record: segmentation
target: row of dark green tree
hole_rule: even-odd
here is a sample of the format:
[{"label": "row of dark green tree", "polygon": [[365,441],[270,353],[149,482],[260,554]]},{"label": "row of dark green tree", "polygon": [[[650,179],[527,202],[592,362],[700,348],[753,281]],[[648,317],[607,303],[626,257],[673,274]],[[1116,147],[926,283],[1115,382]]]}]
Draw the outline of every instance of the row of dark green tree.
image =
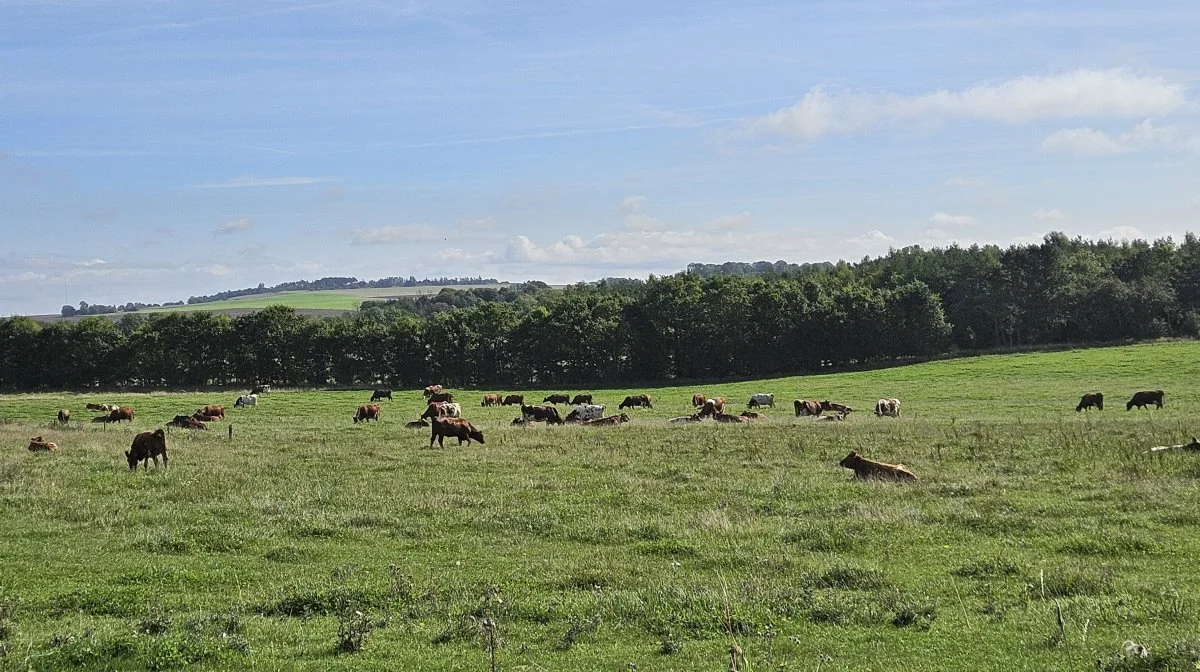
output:
[{"label": "row of dark green tree", "polygon": [[1040,245],[896,250],[883,257],[758,276],[681,274],[642,281],[614,280],[556,290],[539,283],[496,289],[445,290],[441,295],[367,306],[340,318],[307,317],[281,306],[235,317],[207,312],[140,314],[40,323],[21,316],[0,320],[0,389],[15,390],[119,387],[182,388],[260,383],[302,386],[385,384],[408,389],[434,382],[452,386],[503,389],[525,386],[560,387],[775,375],[933,355],[957,349],[983,350],[1017,346],[1200,335],[1200,242],[1190,233],[1183,242],[1095,243],[1051,233]]}]

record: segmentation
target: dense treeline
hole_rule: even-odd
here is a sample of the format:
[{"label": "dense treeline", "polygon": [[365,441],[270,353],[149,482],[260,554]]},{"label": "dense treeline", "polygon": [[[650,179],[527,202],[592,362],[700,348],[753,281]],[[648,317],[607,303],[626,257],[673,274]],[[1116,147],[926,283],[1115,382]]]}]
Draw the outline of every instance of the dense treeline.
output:
[{"label": "dense treeline", "polygon": [[207,313],[126,314],[118,320],[94,318],[43,325],[27,318],[0,319],[0,387],[7,389],[72,388],[103,386],[189,387],[260,382],[281,385],[369,385],[378,382],[409,388],[433,382],[471,387],[563,386],[770,375],[936,354],[952,350],[1200,334],[1200,241],[1190,233],[1182,244],[1089,242],[1053,233],[1037,246],[894,250],[884,257],[766,276],[680,274],[640,281],[614,279],[556,290],[539,283],[503,288],[444,290],[440,295],[367,305],[356,314],[338,318],[308,318],[280,306],[236,317]]},{"label": "dense treeline", "polygon": [[209,303],[238,297],[289,291],[311,291],[376,288],[457,285],[484,285],[499,284],[495,278],[469,277],[447,277],[418,279],[413,276],[407,278],[392,277],[368,281],[359,280],[353,277],[341,277],[333,276],[310,281],[304,280],[287,282],[268,287],[261,283],[256,287],[219,292],[215,294],[189,297],[187,304]]},{"label": "dense treeline", "polygon": [[813,270],[830,270],[834,265],[829,262],[822,262],[815,264],[792,264],[781,260],[774,262],[761,261],[755,262],[725,262],[721,264],[689,263],[686,272],[704,277],[709,277],[715,275],[780,275],[801,273]]}]

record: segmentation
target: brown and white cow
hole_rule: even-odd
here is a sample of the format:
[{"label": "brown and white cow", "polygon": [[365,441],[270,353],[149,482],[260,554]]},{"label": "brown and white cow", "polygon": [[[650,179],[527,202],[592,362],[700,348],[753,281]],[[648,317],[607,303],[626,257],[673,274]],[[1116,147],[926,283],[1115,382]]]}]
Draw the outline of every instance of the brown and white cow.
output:
[{"label": "brown and white cow", "polygon": [[432,402],[427,405],[426,409],[419,418],[424,419],[429,419],[437,417],[461,417],[461,405],[457,403],[443,402]]},{"label": "brown and white cow", "polygon": [[899,400],[894,398],[879,399],[876,404],[874,413],[878,417],[892,417],[899,418],[901,414],[901,404]]},{"label": "brown and white cow", "polygon": [[485,407],[501,405],[502,401],[501,395],[497,394],[485,394],[480,406]]},{"label": "brown and white cow", "polygon": [[364,423],[370,420],[380,420],[381,408],[379,404],[366,404],[359,406],[353,420],[355,424],[362,422]]},{"label": "brown and white cow", "polygon": [[707,399],[706,395],[698,393],[692,395],[692,406],[696,408],[704,406]]},{"label": "brown and white cow", "polygon": [[439,383],[434,385],[430,385],[424,388],[422,392],[423,396],[427,398],[437,393],[441,392],[443,388]]},{"label": "brown and white cow", "polygon": [[40,436],[29,439],[30,443],[27,449],[31,452],[58,452],[58,447],[55,443],[46,441]]},{"label": "brown and white cow", "polygon": [[847,406],[825,400],[820,403],[822,412],[827,411],[831,411],[844,417],[855,410]]},{"label": "brown and white cow", "polygon": [[916,481],[917,477],[902,464],[889,464],[861,457],[853,451],[839,462],[839,466],[853,470],[856,478],[864,480],[869,479],[882,479],[906,481]]},{"label": "brown and white cow", "polygon": [[630,417],[624,413],[618,415],[582,421],[580,424],[586,426],[604,426],[617,425],[630,422]]},{"label": "brown and white cow", "polygon": [[57,420],[60,424],[64,424],[64,425],[69,423],[71,412],[67,409],[59,409],[57,416]]},{"label": "brown and white cow", "polygon": [[465,441],[469,446],[472,439],[481,444],[485,443],[483,433],[477,429],[468,421],[462,418],[431,418],[431,431],[430,448],[436,439],[440,448],[444,446],[444,437],[457,438],[460,446]]},{"label": "brown and white cow", "polygon": [[111,411],[106,421],[111,423],[114,422],[128,421],[132,423],[134,419],[134,409],[131,407],[122,407]]},{"label": "brown and white cow", "polygon": [[822,408],[820,402],[809,400],[794,399],[795,417],[810,416],[819,416],[822,412]]},{"label": "brown and white cow", "polygon": [[719,414],[724,412],[725,400],[723,397],[714,397],[705,401],[702,405],[701,409],[698,414],[700,418],[710,417],[714,417]]}]

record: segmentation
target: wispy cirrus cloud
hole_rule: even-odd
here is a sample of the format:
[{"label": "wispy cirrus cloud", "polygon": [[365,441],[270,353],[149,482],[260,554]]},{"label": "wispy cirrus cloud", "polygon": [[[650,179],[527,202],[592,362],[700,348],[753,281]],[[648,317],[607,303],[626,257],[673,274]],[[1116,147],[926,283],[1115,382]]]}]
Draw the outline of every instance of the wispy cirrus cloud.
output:
[{"label": "wispy cirrus cloud", "polygon": [[250,230],[254,224],[252,220],[248,217],[237,217],[225,221],[221,226],[216,229],[216,233],[229,234]]},{"label": "wispy cirrus cloud", "polygon": [[1126,132],[1115,135],[1091,127],[1064,129],[1049,134],[1042,142],[1042,150],[1086,156],[1107,156],[1142,150],[1187,150],[1200,151],[1200,137],[1186,137],[1177,127],[1157,125],[1151,118],[1139,123]]},{"label": "wispy cirrus cloud", "polygon": [[331,177],[297,176],[262,178],[251,176],[240,176],[224,182],[195,185],[199,188],[243,188],[264,187],[301,186],[332,182],[337,181]]},{"label": "wispy cirrus cloud", "polygon": [[1157,76],[1138,75],[1124,69],[1082,70],[1054,75],[1020,77],[993,83],[982,83],[959,91],[940,90],[920,95],[881,94],[813,88],[796,104],[747,122],[744,129],[752,135],[780,136],[812,142],[830,134],[847,134],[895,125],[938,122],[954,119],[971,119],[1008,124],[1020,124],[1039,120],[1095,117],[1120,118],[1162,115],[1181,108],[1186,102],[1186,87]]}]

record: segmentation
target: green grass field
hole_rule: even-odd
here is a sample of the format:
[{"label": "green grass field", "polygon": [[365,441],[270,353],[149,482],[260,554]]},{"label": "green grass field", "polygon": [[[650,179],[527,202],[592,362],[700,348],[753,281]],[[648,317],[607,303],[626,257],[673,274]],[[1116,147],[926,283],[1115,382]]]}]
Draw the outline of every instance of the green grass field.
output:
[{"label": "green grass field", "polygon": [[[260,309],[273,305],[284,305],[300,310],[357,310],[363,301],[436,294],[445,288],[454,289],[469,289],[477,286],[448,285],[444,286],[427,286],[310,291],[294,291],[255,295],[199,304],[146,309],[140,312],[160,312],[237,310]],[[481,286],[497,288],[504,284]]]},{"label": "green grass field", "polygon": [[[122,454],[134,435],[210,402],[232,406],[235,393],[0,395],[0,662],[7,669],[489,669],[485,632],[496,633],[498,670],[728,670],[732,643],[745,653],[738,670],[1095,670],[1196,670],[1200,616],[1200,453],[1144,454],[1145,449],[1198,436],[1200,342],[1175,342],[1067,352],[979,357],[867,372],[680,388],[526,392],[537,401],[549,392],[591,392],[612,411],[627,392],[649,392],[656,404],[620,428],[509,427],[514,408],[479,408],[482,391],[454,391],[487,444],[430,450],[428,431],[403,429],[424,408],[418,391],[397,392],[378,424],[354,425],[350,416],[370,391],[277,391],[196,436],[172,430],[169,469],[129,472]],[[752,426],[667,424],[667,417],[689,414],[691,393],[723,394],[739,412],[753,392],[773,392],[781,405]],[[921,478],[917,484],[859,483],[836,463],[851,450],[908,466]],[[840,401],[859,409],[844,423],[793,417],[789,402],[796,397]],[[133,427],[88,424],[87,401],[131,404],[138,413]],[[1165,409],[1126,412],[1124,402],[1139,389],[1165,389]],[[869,411],[879,396],[902,399],[902,419],[876,419]],[[1104,391],[1106,411],[1074,412],[1080,393]],[[39,434],[60,444],[59,454],[28,453],[27,439]],[[1149,646],[1148,659],[1117,659],[1126,639]],[[51,427],[58,408],[72,409],[72,427]]]}]

